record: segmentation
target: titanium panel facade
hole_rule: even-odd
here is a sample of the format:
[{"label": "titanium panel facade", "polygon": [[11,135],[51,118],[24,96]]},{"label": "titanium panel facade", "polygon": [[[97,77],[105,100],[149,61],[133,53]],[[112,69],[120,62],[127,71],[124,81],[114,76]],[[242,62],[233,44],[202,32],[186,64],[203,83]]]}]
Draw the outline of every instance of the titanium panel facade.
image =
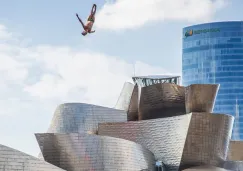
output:
[{"label": "titanium panel facade", "polygon": [[206,23],[187,27],[183,29],[183,41],[182,64],[182,82],[183,86],[187,86],[191,84],[220,84],[220,88],[215,103],[214,113],[226,113],[235,116],[238,109],[239,115],[239,119],[234,121],[235,126],[233,130],[232,139],[237,140],[243,140],[243,85],[243,43],[243,21],[229,21],[227,22]]},{"label": "titanium panel facade", "polygon": [[186,87],[185,94],[186,112],[186,113],[197,112],[205,112],[210,113],[213,111],[214,105],[218,90],[219,86],[218,84],[193,84]]},{"label": "titanium panel facade", "polygon": [[184,149],[181,162],[181,168],[184,169],[195,166],[208,165],[220,167],[227,157],[228,149],[229,144],[233,126],[234,117],[230,115],[221,114],[203,113],[192,113],[192,115]]},{"label": "titanium panel facade", "polygon": [[243,169],[243,161],[226,161],[224,164],[224,168],[229,170],[232,171],[242,171]]},{"label": "titanium panel facade", "polygon": [[29,155],[16,150],[5,146],[4,145],[0,145],[0,170],[5,171],[64,171],[64,170],[48,163],[44,161]]},{"label": "titanium panel facade", "polygon": [[89,170],[96,171],[113,171],[117,170],[122,171],[142,171],[140,170],[155,171],[155,162],[154,155],[148,150],[140,145],[133,142],[122,139],[115,138],[111,137],[91,135],[84,135],[76,133],[70,134],[61,134],[45,133],[43,134],[36,134],[37,139],[45,160],[57,166],[70,171],[85,171]]},{"label": "titanium panel facade", "polygon": [[125,82],[119,97],[117,103],[115,107],[115,109],[123,110],[127,112],[128,112],[128,110],[130,102],[134,87],[134,84],[133,84],[129,82]]},{"label": "titanium panel facade", "polygon": [[229,171],[231,170],[227,170],[222,168],[209,166],[201,166],[197,167],[193,167],[188,169],[182,170],[185,171]]},{"label": "titanium panel facade", "polygon": [[186,115],[164,118],[147,120],[139,121],[133,121],[121,123],[105,123],[99,124],[98,135],[102,135],[120,138],[132,141],[142,145],[151,151],[155,156],[156,160],[162,161],[165,165],[168,170],[177,170],[181,160],[182,154],[186,139],[188,129],[191,117],[191,114],[186,114]]},{"label": "titanium panel facade", "polygon": [[139,88],[137,84],[136,84],[133,90],[130,103],[129,108],[127,114],[127,120],[130,121],[137,121],[138,119],[138,109],[139,99],[138,101],[139,95],[138,96],[139,90]]},{"label": "titanium panel facade", "polygon": [[230,141],[228,153],[228,160],[237,161],[243,161],[243,141]]},{"label": "titanium panel facade", "polygon": [[181,86],[175,84],[167,83],[160,83],[162,84],[149,85],[151,86],[143,87],[141,89],[141,93],[139,107],[139,120],[143,120],[160,118],[174,116],[181,115],[186,113],[185,106],[185,88]]},{"label": "titanium panel facade", "polygon": [[56,110],[53,117],[51,124],[48,130],[48,133],[89,133],[96,134],[97,132],[98,127],[98,123],[111,122],[120,122],[127,121],[127,115],[125,111],[99,106],[89,104],[79,103],[64,103],[66,104],[59,105]]}]

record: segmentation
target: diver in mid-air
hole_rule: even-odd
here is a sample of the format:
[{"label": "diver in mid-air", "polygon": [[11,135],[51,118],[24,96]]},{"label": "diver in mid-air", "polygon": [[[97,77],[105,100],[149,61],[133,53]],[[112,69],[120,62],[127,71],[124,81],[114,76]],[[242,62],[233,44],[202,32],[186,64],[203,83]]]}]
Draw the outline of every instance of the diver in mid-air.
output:
[{"label": "diver in mid-air", "polygon": [[91,10],[91,12],[87,20],[86,24],[85,25],[79,17],[77,13],[76,15],[84,30],[82,33],[83,37],[84,36],[88,33],[94,33],[95,31],[96,30],[92,30],[93,25],[95,21],[96,5],[97,4],[93,4],[93,6]]}]

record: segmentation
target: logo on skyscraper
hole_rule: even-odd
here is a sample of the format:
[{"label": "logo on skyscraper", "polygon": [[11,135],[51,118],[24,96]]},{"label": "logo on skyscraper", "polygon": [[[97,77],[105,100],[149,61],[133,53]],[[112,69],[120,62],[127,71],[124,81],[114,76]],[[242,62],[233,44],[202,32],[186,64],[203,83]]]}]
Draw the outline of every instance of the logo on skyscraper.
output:
[{"label": "logo on skyscraper", "polygon": [[193,34],[193,30],[188,30],[187,32],[186,30],[185,37],[187,37],[194,35]]}]

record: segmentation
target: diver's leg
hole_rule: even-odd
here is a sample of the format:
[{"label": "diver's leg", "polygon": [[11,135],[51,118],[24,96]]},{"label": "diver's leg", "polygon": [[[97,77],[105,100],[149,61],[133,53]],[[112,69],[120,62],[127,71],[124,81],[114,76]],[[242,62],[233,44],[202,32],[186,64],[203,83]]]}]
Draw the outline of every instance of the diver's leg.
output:
[{"label": "diver's leg", "polygon": [[95,15],[96,11],[96,6],[97,8],[96,4],[93,4],[91,11],[91,14],[94,15]]}]

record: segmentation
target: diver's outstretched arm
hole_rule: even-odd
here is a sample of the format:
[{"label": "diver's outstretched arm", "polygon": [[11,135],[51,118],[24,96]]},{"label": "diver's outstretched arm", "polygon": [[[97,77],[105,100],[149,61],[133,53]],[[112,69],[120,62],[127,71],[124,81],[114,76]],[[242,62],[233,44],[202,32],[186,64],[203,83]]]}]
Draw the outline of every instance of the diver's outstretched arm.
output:
[{"label": "diver's outstretched arm", "polygon": [[83,28],[85,29],[85,26],[81,19],[79,17],[77,13],[76,14],[76,15]]},{"label": "diver's outstretched arm", "polygon": [[96,31],[94,30],[92,31],[90,31],[90,33],[94,33]]}]

